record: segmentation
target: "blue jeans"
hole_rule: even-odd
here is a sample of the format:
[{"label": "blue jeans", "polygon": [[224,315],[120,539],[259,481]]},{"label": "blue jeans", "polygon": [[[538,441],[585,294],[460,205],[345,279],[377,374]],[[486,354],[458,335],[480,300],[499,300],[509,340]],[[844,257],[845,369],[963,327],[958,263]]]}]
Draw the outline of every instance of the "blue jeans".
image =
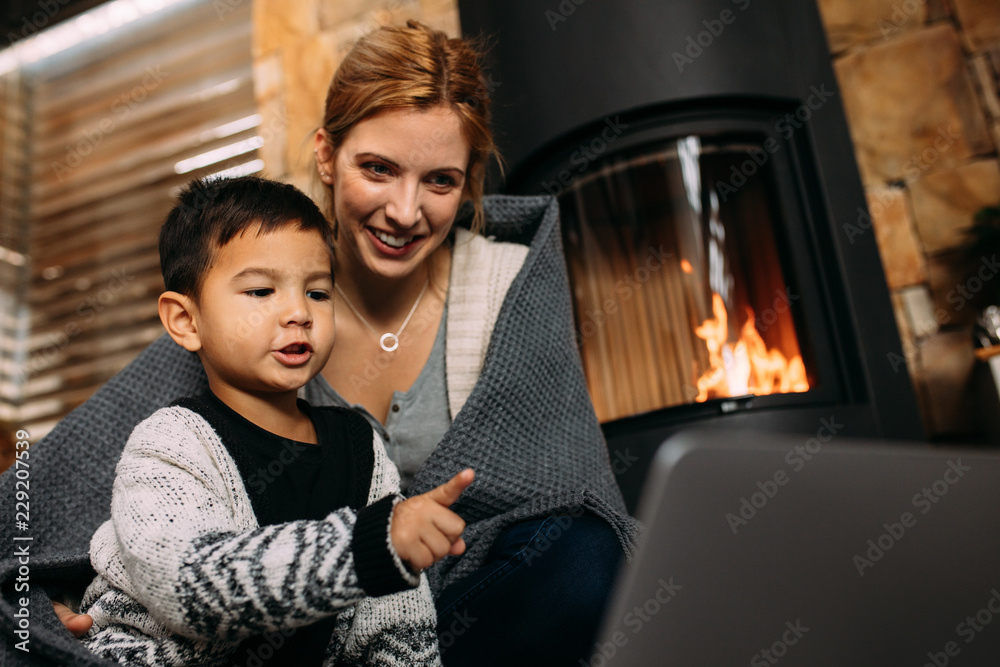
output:
[{"label": "blue jeans", "polygon": [[444,665],[575,665],[589,656],[623,552],[617,534],[605,521],[589,514],[578,516],[555,516],[514,524],[499,535],[482,566],[467,577],[444,590],[436,601],[439,640]]}]

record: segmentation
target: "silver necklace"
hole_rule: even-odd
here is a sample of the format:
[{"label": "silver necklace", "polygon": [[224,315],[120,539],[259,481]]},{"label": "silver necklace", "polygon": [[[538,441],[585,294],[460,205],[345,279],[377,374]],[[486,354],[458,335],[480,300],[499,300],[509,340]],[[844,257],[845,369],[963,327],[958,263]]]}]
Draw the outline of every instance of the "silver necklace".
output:
[{"label": "silver necklace", "polygon": [[[382,334],[379,340],[380,347],[385,351],[390,352],[395,351],[399,345],[399,337],[408,324],[419,304],[429,284],[429,278],[427,278],[421,291],[401,326],[395,333],[389,332]],[[341,296],[346,304],[350,309],[358,318],[374,335],[379,336],[378,332],[359,311],[355,308],[341,288],[339,283],[335,283],[335,288]]]}]

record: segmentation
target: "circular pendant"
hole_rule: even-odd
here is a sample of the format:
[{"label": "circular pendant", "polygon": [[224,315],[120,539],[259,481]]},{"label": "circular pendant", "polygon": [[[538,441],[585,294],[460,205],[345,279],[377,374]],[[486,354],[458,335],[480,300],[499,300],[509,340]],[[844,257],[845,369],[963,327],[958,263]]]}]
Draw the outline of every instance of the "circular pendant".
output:
[{"label": "circular pendant", "polygon": [[[397,349],[399,344],[399,340],[396,334],[390,333],[384,333],[380,339],[380,345],[382,349],[388,352],[391,352]],[[386,344],[388,340],[392,344]]]}]

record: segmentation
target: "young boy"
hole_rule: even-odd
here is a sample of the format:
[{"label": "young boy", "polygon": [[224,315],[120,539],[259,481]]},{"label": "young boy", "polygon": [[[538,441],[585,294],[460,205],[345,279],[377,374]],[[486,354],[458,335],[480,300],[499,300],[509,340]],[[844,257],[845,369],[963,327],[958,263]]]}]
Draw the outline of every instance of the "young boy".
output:
[{"label": "young boy", "polygon": [[464,522],[447,508],[473,479],[469,469],[431,492],[406,501],[398,495],[399,475],[366,420],[348,409],[311,407],[297,398],[297,390],[323,369],[334,343],[332,254],[329,225],[311,200],[294,187],[253,177],[227,180],[194,181],[183,192],[160,232],[160,258],[166,289],[159,299],[160,319],[175,342],[200,356],[208,379],[208,390],[157,411],[134,429],[116,470],[110,520],[100,527],[91,541],[91,559],[98,576],[85,593],[81,612],[92,615],[95,624],[82,640],[97,654],[131,664],[250,664],[301,665],[327,663],[439,664],[434,607],[422,570],[447,554],[462,554]]}]

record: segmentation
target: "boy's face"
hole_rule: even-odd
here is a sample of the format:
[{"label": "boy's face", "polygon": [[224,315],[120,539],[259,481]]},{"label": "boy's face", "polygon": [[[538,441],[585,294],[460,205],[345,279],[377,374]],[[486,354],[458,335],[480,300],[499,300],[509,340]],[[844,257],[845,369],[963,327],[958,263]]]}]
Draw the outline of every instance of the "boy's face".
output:
[{"label": "boy's face", "polygon": [[201,345],[199,353],[214,393],[226,402],[227,395],[295,391],[320,372],[329,358],[335,337],[332,291],[331,256],[319,232],[299,230],[295,222],[263,236],[252,228],[215,251],[194,307],[194,315]]}]

